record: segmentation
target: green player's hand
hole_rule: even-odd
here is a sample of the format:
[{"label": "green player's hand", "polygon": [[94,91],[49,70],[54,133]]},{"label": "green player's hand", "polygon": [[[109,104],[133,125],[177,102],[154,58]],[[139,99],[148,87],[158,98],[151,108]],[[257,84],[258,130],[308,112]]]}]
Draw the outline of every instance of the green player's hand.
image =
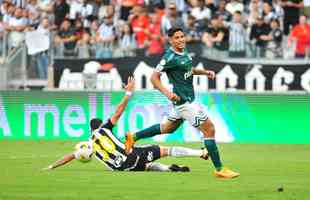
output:
[{"label": "green player's hand", "polygon": [[179,96],[172,92],[170,92],[167,94],[167,98],[171,101],[177,102],[181,100]]},{"label": "green player's hand", "polygon": [[215,77],[215,72],[213,71],[207,70],[207,76],[208,78],[213,80]]}]

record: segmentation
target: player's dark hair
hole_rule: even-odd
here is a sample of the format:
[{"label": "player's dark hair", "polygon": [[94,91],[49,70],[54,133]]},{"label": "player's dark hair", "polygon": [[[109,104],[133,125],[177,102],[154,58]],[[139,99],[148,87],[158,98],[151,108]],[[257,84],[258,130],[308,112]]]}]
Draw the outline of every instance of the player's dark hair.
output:
[{"label": "player's dark hair", "polygon": [[91,119],[90,123],[91,131],[98,129],[103,122],[101,119],[97,118],[92,118],[94,119]]},{"label": "player's dark hair", "polygon": [[173,27],[169,29],[167,33],[168,35],[168,37],[172,37],[175,33],[179,31],[184,32],[182,28],[178,27]]}]

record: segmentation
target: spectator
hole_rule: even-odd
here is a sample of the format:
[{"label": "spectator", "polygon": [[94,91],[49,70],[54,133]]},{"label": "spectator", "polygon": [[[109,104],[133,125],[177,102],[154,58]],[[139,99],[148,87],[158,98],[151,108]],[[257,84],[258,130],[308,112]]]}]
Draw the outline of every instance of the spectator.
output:
[{"label": "spectator", "polygon": [[81,37],[77,42],[77,48],[78,58],[90,58],[91,56],[91,37],[88,31],[83,31]]},{"label": "spectator", "polygon": [[86,28],[90,26],[91,22],[94,18],[94,11],[93,6],[90,2],[89,0],[82,0],[81,15],[82,20],[83,24],[84,27]]},{"label": "spectator", "polygon": [[65,18],[69,16],[68,15],[70,11],[70,7],[66,1],[67,0],[57,0],[55,1],[54,10],[55,19],[54,21],[56,22],[54,22],[57,27],[61,27],[60,26],[65,19]]},{"label": "spectator", "polygon": [[147,51],[147,55],[158,55],[163,53],[164,51],[164,38],[161,34],[160,23],[160,19],[156,18],[159,17],[154,13],[153,12],[150,16],[151,22],[149,26],[149,42]]},{"label": "spectator", "polygon": [[299,14],[299,9],[302,8],[303,4],[302,0],[282,0],[282,2],[281,2],[284,12],[284,34],[287,35],[288,35],[290,31],[290,27],[292,26],[292,27],[298,24]]},{"label": "spectator", "polygon": [[203,35],[202,39],[205,44],[210,48],[214,48],[213,50],[214,56],[219,57],[224,57],[228,56],[226,55],[229,45],[229,30],[225,27],[224,26],[222,20],[217,16],[213,16],[212,21],[211,19],[211,24]]},{"label": "spectator", "polygon": [[97,35],[97,31],[98,33],[99,27],[98,20],[96,20],[92,21],[92,22],[88,32],[89,34],[89,38],[90,52],[90,56],[95,56],[96,54],[96,46],[97,40],[96,42]]},{"label": "spectator", "polygon": [[113,55],[113,46],[116,38],[115,25],[113,24],[113,20],[114,16],[112,15],[110,16],[106,16],[104,19],[104,21],[100,26],[97,33],[96,40],[96,58],[111,58]]},{"label": "spectator", "polygon": [[255,45],[254,53],[255,57],[264,57],[267,44],[267,42],[266,38],[270,32],[270,27],[268,24],[264,23],[263,17],[259,16],[258,18],[257,16],[256,23],[253,25],[252,26],[250,32],[250,38],[251,42]]},{"label": "spectator", "polygon": [[[98,20],[93,20],[90,26],[89,31],[89,33],[92,41],[92,38],[95,39],[96,37],[97,32],[99,29],[99,25]],[[94,40],[94,44],[96,41]]]},{"label": "spectator", "polygon": [[232,15],[237,11],[241,12],[242,13],[244,9],[244,5],[237,0],[231,0],[226,6],[226,10]]},{"label": "spectator", "polygon": [[106,16],[113,16],[113,24],[116,26],[121,20],[118,19],[118,15],[115,13],[115,9],[114,5],[107,5],[106,7],[105,5],[105,9],[103,13],[104,18]]},{"label": "spectator", "polygon": [[[29,13],[26,9],[21,8],[22,12],[22,17],[23,23],[28,25],[32,25],[34,24],[30,24]],[[35,21],[34,23],[36,23]]]},{"label": "spectator", "polygon": [[201,55],[203,46],[201,43],[201,38],[206,28],[205,25],[202,24],[202,21],[198,22],[197,21],[194,16],[189,15],[187,21],[186,26],[184,32],[186,33],[187,49],[189,53],[190,51],[191,56]]},{"label": "spectator", "polygon": [[26,3],[25,9],[29,10],[27,11],[37,12],[38,10],[38,4],[37,0],[27,0],[27,5]]},{"label": "spectator", "polygon": [[182,19],[179,15],[177,11],[177,8],[175,3],[170,3],[168,7],[167,14],[163,16],[161,24],[161,30],[163,35],[165,36],[167,35],[167,31],[172,27],[179,27],[184,29],[184,23]]},{"label": "spectator", "polygon": [[79,18],[75,20],[74,25],[74,30],[76,38],[77,43],[80,39],[82,39],[83,35],[85,31],[84,27],[83,26],[82,20]]},{"label": "spectator", "polygon": [[[154,0],[150,1],[145,1],[145,5],[146,3],[148,7],[148,10],[152,11],[150,12],[154,12],[156,13],[155,9],[164,10],[165,8],[165,0]],[[182,10],[186,8],[184,6],[183,9],[181,8]],[[184,0],[180,0],[183,2],[184,2]]]},{"label": "spectator", "polygon": [[274,8],[274,12],[278,19],[281,20],[280,27],[282,26],[283,17],[284,13],[283,9],[281,5],[281,0],[273,0],[272,3],[273,6],[272,7]]},{"label": "spectator", "polygon": [[71,22],[67,19],[65,19],[61,25],[60,29],[58,33],[55,38],[56,55],[59,56],[74,56],[76,52],[75,53],[76,42],[77,40],[75,35],[75,31],[71,24]]},{"label": "spectator", "polygon": [[155,5],[154,12],[157,16],[157,18],[159,21],[158,22],[160,25],[161,26],[163,16],[165,15],[165,10],[159,5],[157,5],[156,7]]},{"label": "spectator", "polygon": [[179,14],[181,15],[185,12],[183,11],[186,11],[186,0],[174,0],[170,1],[170,3],[174,3],[176,5],[176,9]]},{"label": "spectator", "polygon": [[[46,79],[47,77],[47,70],[49,63],[48,50],[41,52],[35,55],[36,63],[38,78],[42,79]],[[47,17],[46,17],[42,19],[40,24],[37,29],[37,31],[41,32],[43,34],[48,36],[49,39],[50,37],[50,28],[49,21]]]},{"label": "spectator", "polygon": [[28,4],[26,5],[26,9],[29,13],[30,24],[34,24],[39,25],[40,21],[40,14],[37,2],[37,0],[28,0]]},{"label": "spectator", "polygon": [[72,24],[74,21],[74,20],[81,16],[82,9],[83,3],[81,0],[68,0],[69,6],[70,4],[69,18]]},{"label": "spectator", "polygon": [[230,21],[231,15],[225,8],[226,6],[226,1],[224,0],[222,0],[219,2],[219,6],[215,14],[221,18],[222,20],[226,21]]},{"label": "spectator", "polygon": [[126,23],[121,27],[121,31],[120,36],[118,40],[118,57],[127,57],[134,56],[134,50],[136,47],[136,42],[131,26],[127,23]]},{"label": "spectator", "polygon": [[149,18],[147,14],[145,9],[140,6],[137,6],[133,8],[132,13],[129,18],[129,20],[131,24],[131,26],[136,37],[137,47],[142,55],[144,54],[144,49],[146,48],[146,44],[148,44],[148,37],[149,31],[148,33],[150,23]]},{"label": "spectator", "polygon": [[10,26],[9,25],[9,23],[12,18],[14,18],[14,15],[16,8],[14,5],[8,5],[7,10],[8,11],[4,11],[3,9],[3,17],[2,19],[4,27]]},{"label": "spectator", "polygon": [[195,4],[194,4],[192,9],[191,10],[191,15],[196,18],[195,19],[199,21],[199,20],[203,20],[207,19],[210,20],[211,18],[211,11],[210,9],[206,7],[205,2],[204,0],[197,0]]},{"label": "spectator", "polygon": [[104,4],[102,0],[93,0],[95,1],[91,1],[91,3],[93,7],[93,8],[94,19],[96,19],[100,21],[102,21],[105,15],[106,9],[107,5]]},{"label": "spectator", "polygon": [[97,32],[99,29],[99,27],[98,20],[93,20],[89,29],[90,39],[91,43],[94,44],[96,43],[96,38]]},{"label": "spectator", "polygon": [[9,3],[5,1],[1,3],[0,11],[1,15],[2,16],[6,15],[7,13],[8,15]]},{"label": "spectator", "polygon": [[23,8],[25,7],[25,3],[27,3],[23,0],[8,0],[8,1],[16,6],[16,7],[24,9]]},{"label": "spectator", "polygon": [[250,4],[249,5],[249,14],[247,20],[248,25],[251,26],[255,24],[258,17],[263,15],[263,2],[260,0],[251,0]]},{"label": "spectator", "polygon": [[29,11],[28,9],[28,22],[29,26],[34,27],[38,27],[40,23],[40,16],[39,12],[38,12],[34,10],[30,9]]},{"label": "spectator", "polygon": [[305,15],[301,15],[299,18],[299,24],[297,25],[293,28],[288,40],[288,46],[291,47],[293,42],[297,43],[296,44],[295,57],[300,58],[304,58],[307,52],[309,55],[310,45],[310,26],[307,22],[307,18]]},{"label": "spectator", "polygon": [[198,25],[198,24],[195,17],[191,15],[189,15],[187,21],[186,26],[184,31],[185,31],[187,39],[186,37],[186,39],[188,43],[194,42],[198,42],[202,36],[203,33],[199,30]]},{"label": "spectator", "polygon": [[278,17],[275,12],[274,12],[272,7],[268,2],[264,2],[263,7],[263,11],[264,21],[266,24],[270,24],[271,20],[275,19],[279,18]]},{"label": "spectator", "polygon": [[214,0],[206,0],[206,7],[210,9],[212,16],[214,15],[217,9],[215,5],[215,4]]},{"label": "spectator", "polygon": [[120,19],[125,20],[123,21],[128,21],[128,18],[130,14],[130,12],[134,7],[135,6],[137,5],[137,0],[121,0],[120,15]]},{"label": "spectator", "polygon": [[42,18],[43,17],[47,17],[46,16],[48,17],[50,22],[54,22],[54,1],[52,0],[39,0],[37,1],[38,9],[41,13]]},{"label": "spectator", "polygon": [[20,45],[20,44],[24,39],[24,30],[26,29],[27,25],[25,20],[23,17],[23,10],[20,8],[16,8],[16,9],[13,16],[10,17],[9,20],[8,26],[5,27],[6,31],[10,32],[9,37],[9,46],[12,47],[16,47]]},{"label": "spectator", "polygon": [[246,56],[246,42],[247,34],[244,26],[242,23],[242,14],[238,11],[236,11],[233,16],[233,22],[229,24],[229,56],[232,57],[239,57],[241,58]]},{"label": "spectator", "polygon": [[266,56],[268,58],[278,58],[282,56],[282,41],[283,33],[281,29],[280,28],[280,24],[279,20],[275,19],[272,19],[271,24],[270,22],[271,30],[269,34],[266,38],[266,39],[268,42]]}]

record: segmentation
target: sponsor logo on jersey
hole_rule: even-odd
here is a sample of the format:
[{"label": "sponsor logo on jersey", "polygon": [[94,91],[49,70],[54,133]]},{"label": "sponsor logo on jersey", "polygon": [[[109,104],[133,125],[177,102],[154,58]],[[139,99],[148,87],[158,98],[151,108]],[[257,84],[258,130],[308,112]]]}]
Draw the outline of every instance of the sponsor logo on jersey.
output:
[{"label": "sponsor logo on jersey", "polygon": [[153,152],[151,151],[149,151],[147,156],[147,160],[150,161],[152,161],[154,156],[153,157]]},{"label": "sponsor logo on jersey", "polygon": [[120,167],[122,165],[123,161],[123,159],[121,155],[117,155],[114,160],[115,167]]},{"label": "sponsor logo on jersey", "polygon": [[184,79],[186,80],[193,75],[193,74],[192,70],[189,71],[184,74]]}]

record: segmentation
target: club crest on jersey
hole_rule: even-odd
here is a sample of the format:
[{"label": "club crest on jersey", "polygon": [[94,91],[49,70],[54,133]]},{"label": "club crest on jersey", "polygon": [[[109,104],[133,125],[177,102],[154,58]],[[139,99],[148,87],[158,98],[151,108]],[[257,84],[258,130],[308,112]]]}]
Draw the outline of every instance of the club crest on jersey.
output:
[{"label": "club crest on jersey", "polygon": [[193,74],[192,70],[189,71],[184,74],[184,78],[185,80],[192,76]]},{"label": "club crest on jersey", "polygon": [[164,59],[163,58],[157,66],[156,69],[159,73],[160,72],[164,69],[164,67],[166,64],[166,60]]},{"label": "club crest on jersey", "polygon": [[189,54],[188,56],[189,60],[192,60],[192,58]]}]

